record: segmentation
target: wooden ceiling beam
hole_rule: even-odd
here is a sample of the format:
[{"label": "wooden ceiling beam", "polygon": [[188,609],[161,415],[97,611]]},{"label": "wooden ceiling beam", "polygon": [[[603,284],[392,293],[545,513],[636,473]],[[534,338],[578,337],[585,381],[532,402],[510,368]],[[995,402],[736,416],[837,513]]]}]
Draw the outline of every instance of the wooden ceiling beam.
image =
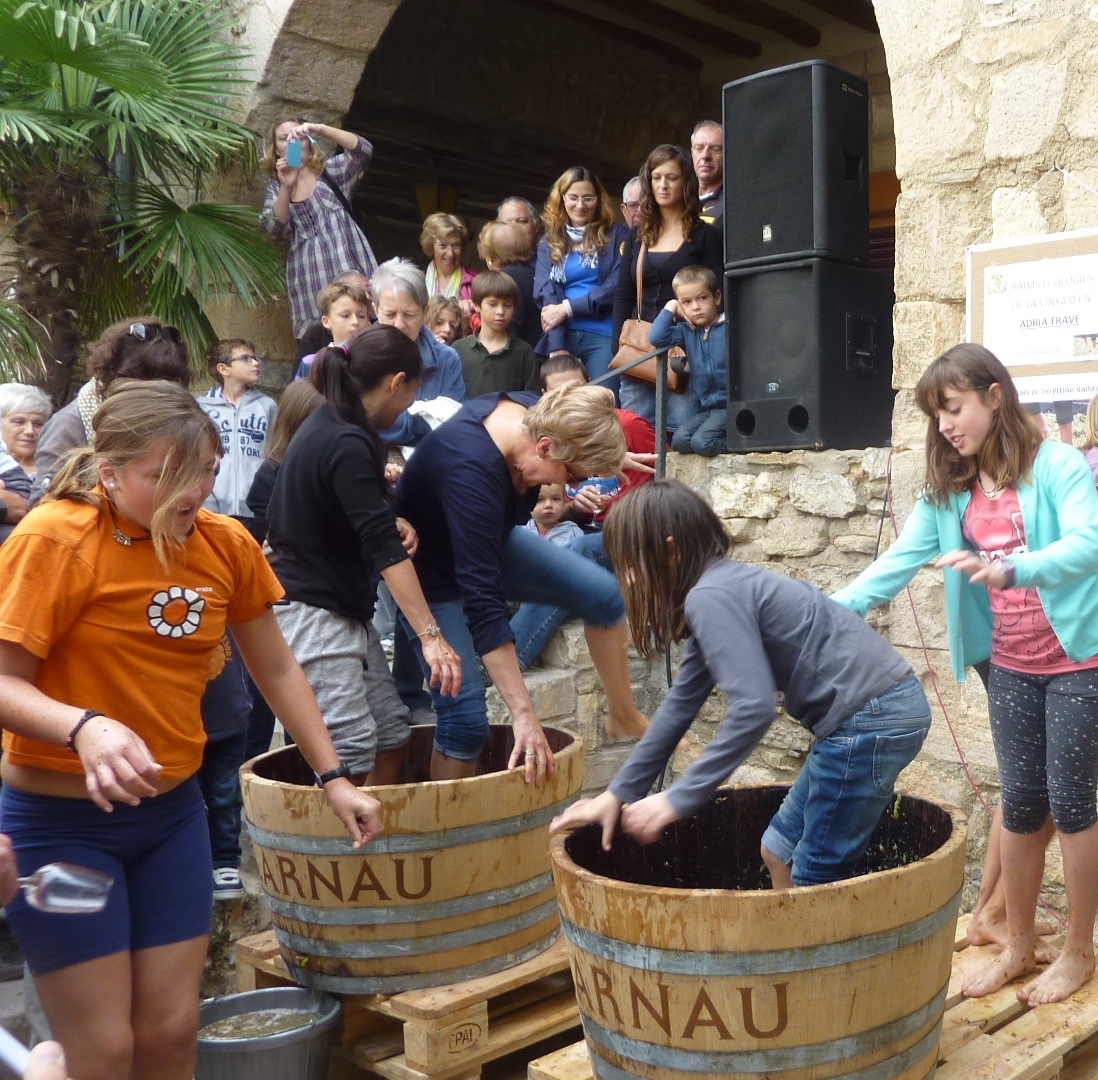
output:
[{"label": "wooden ceiling beam", "polygon": [[774,32],[805,48],[816,48],[822,39],[821,31],[812,24],[761,0],[695,0],[699,4],[731,19]]},{"label": "wooden ceiling beam", "polygon": [[696,42],[709,48],[751,59],[759,57],[762,51],[761,43],[705,21],[681,14],[650,0],[597,0],[597,6],[615,11],[645,23],[649,26]]},{"label": "wooden ceiling beam", "polygon": [[802,3],[831,15],[854,26],[872,33],[880,33],[872,4],[863,0],[801,0]]},{"label": "wooden ceiling beam", "polygon": [[700,70],[702,65],[701,57],[668,43],[666,39],[656,37],[587,12],[578,10],[556,0],[524,0],[528,5],[543,10],[567,14],[580,23],[612,35],[618,40],[656,53],[673,63],[695,71]]}]

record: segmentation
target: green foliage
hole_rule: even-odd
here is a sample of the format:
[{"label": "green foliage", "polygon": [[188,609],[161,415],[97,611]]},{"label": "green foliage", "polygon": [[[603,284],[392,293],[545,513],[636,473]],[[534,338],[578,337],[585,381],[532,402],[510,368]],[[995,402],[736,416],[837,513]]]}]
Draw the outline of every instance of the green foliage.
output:
[{"label": "green foliage", "polygon": [[[116,317],[143,311],[174,322],[186,333],[193,355],[201,355],[214,333],[201,310],[207,300],[231,291],[247,305],[267,300],[282,290],[281,255],[257,233],[255,208],[202,202],[203,190],[229,166],[250,175],[256,164],[255,138],[232,115],[248,83],[241,73],[242,49],[228,41],[230,18],[216,0],[119,0],[79,3],[69,0],[0,0],[0,193],[11,203],[22,205],[44,176],[76,178],[90,193],[99,216],[102,242],[85,256],[77,305],[85,334],[95,334]],[[6,316],[11,326],[22,317],[15,307]],[[0,350],[5,324],[0,316]]]}]

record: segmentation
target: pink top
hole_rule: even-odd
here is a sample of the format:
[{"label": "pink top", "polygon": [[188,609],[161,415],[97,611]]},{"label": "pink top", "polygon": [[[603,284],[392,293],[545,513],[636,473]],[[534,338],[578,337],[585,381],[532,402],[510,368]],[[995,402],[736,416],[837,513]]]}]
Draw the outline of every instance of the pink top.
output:
[{"label": "pink top", "polygon": [[[987,589],[993,621],[991,662],[1000,667],[1028,674],[1049,675],[1098,667],[1098,656],[1077,664],[1069,659],[1049,622],[1036,589],[1012,588],[1003,590]],[[1024,525],[1016,490],[1007,488],[995,499],[988,499],[977,484],[973,488],[962,522],[963,535],[983,561],[995,564],[1013,553],[1027,551]]]}]

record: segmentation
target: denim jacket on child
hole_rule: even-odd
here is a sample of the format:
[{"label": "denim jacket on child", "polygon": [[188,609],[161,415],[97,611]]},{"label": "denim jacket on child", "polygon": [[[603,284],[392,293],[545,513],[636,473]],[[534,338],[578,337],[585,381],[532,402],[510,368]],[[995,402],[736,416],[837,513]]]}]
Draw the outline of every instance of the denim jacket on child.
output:
[{"label": "denim jacket on child", "polygon": [[697,394],[702,410],[725,409],[727,402],[726,346],[727,324],[723,313],[716,323],[707,328],[691,329],[686,322],[676,321],[671,312],[663,308],[653,322],[649,337],[650,344],[655,348],[671,345],[680,345],[686,352],[692,389]]}]

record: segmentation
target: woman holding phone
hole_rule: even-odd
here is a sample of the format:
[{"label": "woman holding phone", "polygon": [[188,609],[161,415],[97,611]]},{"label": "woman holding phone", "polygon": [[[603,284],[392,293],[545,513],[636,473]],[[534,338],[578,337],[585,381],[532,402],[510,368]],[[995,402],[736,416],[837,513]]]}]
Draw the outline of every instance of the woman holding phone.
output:
[{"label": "woman holding phone", "polygon": [[[286,284],[295,338],[300,339],[309,325],[320,318],[315,299],[321,289],[346,270],[356,270],[369,278],[378,265],[369,243],[351,212],[350,200],[353,189],[371,159],[373,146],[359,135],[323,124],[307,123],[298,119],[284,119],[273,124],[268,135],[264,163],[273,180],[267,185],[259,228],[275,241],[287,240]],[[329,159],[318,145],[317,138],[332,140],[342,151]]]}]

